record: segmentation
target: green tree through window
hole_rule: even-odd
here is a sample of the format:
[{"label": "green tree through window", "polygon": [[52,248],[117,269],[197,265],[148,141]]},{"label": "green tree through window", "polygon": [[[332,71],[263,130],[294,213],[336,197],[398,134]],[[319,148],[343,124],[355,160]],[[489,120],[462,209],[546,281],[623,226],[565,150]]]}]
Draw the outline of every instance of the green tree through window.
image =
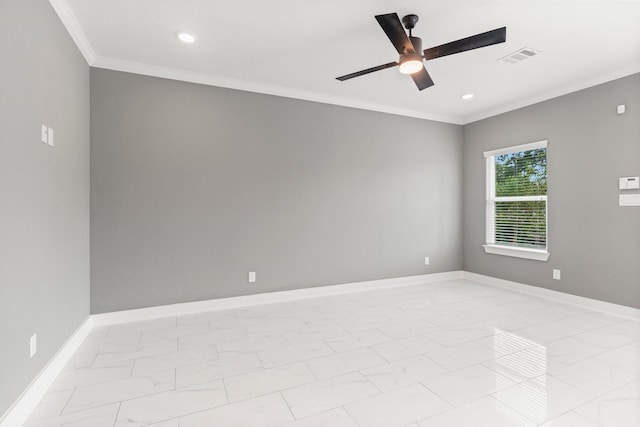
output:
[{"label": "green tree through window", "polygon": [[546,166],[546,149],[537,149],[526,151],[506,154],[495,156],[496,197],[521,196],[546,195],[547,191]]}]

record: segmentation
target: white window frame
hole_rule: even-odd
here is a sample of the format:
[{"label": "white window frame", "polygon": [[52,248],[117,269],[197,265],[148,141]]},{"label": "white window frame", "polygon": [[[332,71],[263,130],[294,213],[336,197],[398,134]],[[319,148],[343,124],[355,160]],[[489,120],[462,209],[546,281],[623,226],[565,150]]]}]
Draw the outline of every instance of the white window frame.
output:
[{"label": "white window frame", "polygon": [[[548,141],[544,140],[531,143],[508,147],[484,152],[486,168],[486,212],[485,216],[486,232],[486,242],[483,246],[486,253],[536,260],[541,261],[545,261],[549,258],[548,245],[548,206],[547,195],[537,196],[496,197],[495,192],[495,157],[500,155],[537,149],[548,147]],[[545,201],[545,207],[547,211],[546,218],[546,245],[545,249],[540,249],[517,247],[495,244],[495,203],[498,201]]]}]

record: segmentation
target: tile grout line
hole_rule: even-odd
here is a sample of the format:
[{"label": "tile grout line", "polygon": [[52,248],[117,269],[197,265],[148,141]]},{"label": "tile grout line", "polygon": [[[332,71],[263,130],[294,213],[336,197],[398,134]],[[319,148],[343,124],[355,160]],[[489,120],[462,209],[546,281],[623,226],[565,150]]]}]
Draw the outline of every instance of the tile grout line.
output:
[{"label": "tile grout line", "polygon": [[[619,386],[612,389],[596,395],[596,398],[612,392],[618,389],[626,386],[631,383],[640,379],[640,371],[636,373],[625,368],[619,367],[608,362],[597,360],[600,362],[610,366],[622,369],[629,372],[633,372],[635,378]],[[563,383],[568,386],[576,389],[585,393],[592,394],[594,392],[587,390],[583,389],[575,385],[571,384],[560,378],[559,378],[552,373],[547,373],[540,376],[547,375],[552,377],[553,379]],[[591,357],[575,363],[562,368],[562,369],[570,367],[583,362],[590,359],[594,359]]]},{"label": "tile grout line", "polygon": [[[163,421],[173,420],[174,419],[178,419],[178,422],[181,423],[181,418],[205,412],[226,407],[226,406],[231,405],[242,402],[244,401],[240,401],[238,402],[229,403],[225,404],[211,407],[205,409],[187,413],[185,414],[180,415],[176,417],[169,418]],[[257,397],[262,397],[274,394],[278,393],[277,392],[273,392],[263,396],[259,396]],[[155,421],[155,422],[151,424],[154,424],[158,422],[164,422],[162,421]]]},{"label": "tile grout line", "polygon": [[59,416],[63,414],[64,412],[64,410],[69,402],[72,396],[75,391],[75,389],[73,389],[73,390],[69,395],[65,402],[65,403],[61,409],[57,416]]},{"label": "tile grout line", "polygon": [[113,426],[115,427],[116,423],[117,424],[119,416],[119,413],[122,405],[122,401],[118,402],[118,408],[116,412],[116,415],[114,419]]},{"label": "tile grout line", "polygon": [[[166,393],[171,391],[175,391],[175,389],[171,389],[163,391],[145,394],[125,399],[108,402],[93,406],[85,408],[80,410],[64,413],[64,410],[61,415],[73,414],[85,411],[116,404],[117,403],[121,403],[130,401],[151,396],[158,394]],[[95,385],[108,384],[106,383],[100,383]],[[84,387],[89,387],[93,385],[89,385]],[[73,390],[75,394],[75,391],[79,388]],[[114,380],[109,382],[115,382]],[[119,379],[115,381],[120,381]],[[168,371],[169,369],[165,370]]]},{"label": "tile grout line", "polygon": [[75,388],[73,388],[72,391],[69,396],[60,412],[59,416],[65,415],[65,409],[66,409],[74,394],[76,393],[77,387]]},{"label": "tile grout line", "polygon": [[[424,387],[439,398],[452,408],[448,409],[446,410],[448,410],[462,406],[465,404],[456,406],[448,400],[446,399],[434,390],[432,389],[421,381],[417,382]],[[477,400],[486,397],[486,395],[480,398],[475,400]],[[464,404],[471,403],[474,401],[470,402]],[[447,374],[442,374],[445,375]],[[436,415],[438,414],[433,414]]]},{"label": "tile grout line", "polygon": [[230,400],[228,391],[227,386],[225,380],[227,378],[224,378],[220,380],[222,383],[225,394],[225,397],[228,405],[229,404],[232,402]]},{"label": "tile grout line", "polygon": [[58,415],[44,418],[37,420],[32,421],[38,423],[39,423],[53,419],[69,415],[80,414],[81,412],[90,411],[97,409],[115,405],[121,403],[121,401],[117,401],[98,405],[77,411],[64,413],[64,411]]},{"label": "tile grout line", "polygon": [[[293,413],[288,401],[287,401],[282,392],[283,391],[279,391],[278,393],[285,404],[288,410],[292,417],[293,421],[298,420]],[[286,424],[285,422],[284,424]]]}]

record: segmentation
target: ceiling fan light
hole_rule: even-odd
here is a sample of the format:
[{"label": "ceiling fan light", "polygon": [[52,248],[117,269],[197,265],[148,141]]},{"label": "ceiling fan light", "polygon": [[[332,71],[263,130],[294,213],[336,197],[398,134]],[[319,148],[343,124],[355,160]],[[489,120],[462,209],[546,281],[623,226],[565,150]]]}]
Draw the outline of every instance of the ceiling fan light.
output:
[{"label": "ceiling fan light", "polygon": [[419,71],[423,68],[422,57],[414,54],[415,55],[408,55],[402,58],[399,65],[399,71],[403,74],[413,74]]}]

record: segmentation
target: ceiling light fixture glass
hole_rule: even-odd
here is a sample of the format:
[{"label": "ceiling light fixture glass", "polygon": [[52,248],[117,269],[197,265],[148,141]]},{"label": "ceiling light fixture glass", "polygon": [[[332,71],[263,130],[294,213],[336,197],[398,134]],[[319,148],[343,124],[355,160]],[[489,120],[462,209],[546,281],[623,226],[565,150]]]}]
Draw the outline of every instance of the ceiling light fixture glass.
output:
[{"label": "ceiling light fixture glass", "polygon": [[179,31],[175,33],[177,34],[176,35],[182,42],[190,44],[196,42],[197,38],[195,34],[184,31]]},{"label": "ceiling light fixture glass", "polygon": [[469,100],[475,97],[473,93],[468,93],[466,94],[461,95],[461,98],[464,100]]},{"label": "ceiling light fixture glass", "polygon": [[422,57],[417,54],[406,54],[408,55],[403,55],[400,61],[399,67],[399,71],[403,74],[413,74],[421,70],[423,66]]}]

